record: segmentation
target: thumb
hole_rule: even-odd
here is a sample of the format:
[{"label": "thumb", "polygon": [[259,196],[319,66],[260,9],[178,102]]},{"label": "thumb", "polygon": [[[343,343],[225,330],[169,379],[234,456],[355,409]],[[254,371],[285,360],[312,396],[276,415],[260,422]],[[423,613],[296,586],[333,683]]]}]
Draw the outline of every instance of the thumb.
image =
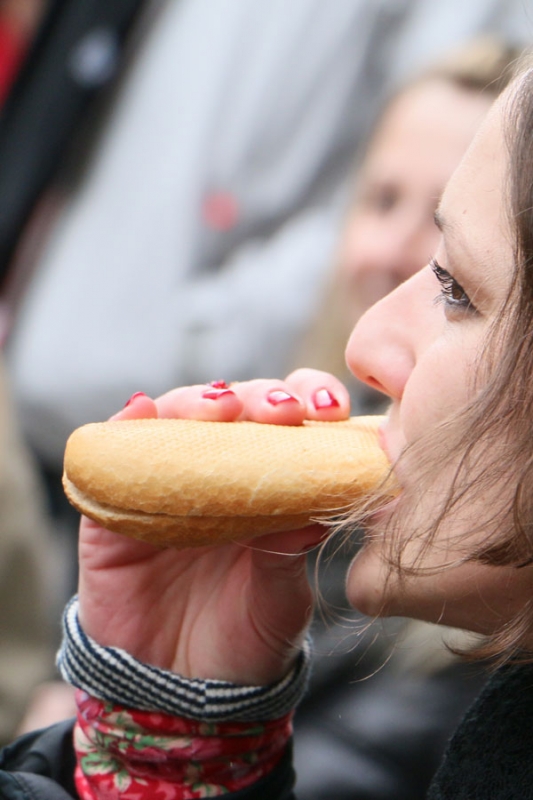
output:
[{"label": "thumb", "polygon": [[[300,531],[266,536],[255,540],[249,545],[252,550],[252,569],[249,589],[248,608],[256,631],[280,666],[280,678],[290,669],[302,646],[313,612],[313,593],[309,582],[305,551],[324,537],[324,527],[313,526]],[[272,550],[276,539],[280,546],[284,546],[285,552]],[[280,537],[284,537],[284,542],[280,543]],[[297,552],[286,552],[297,548]]]}]

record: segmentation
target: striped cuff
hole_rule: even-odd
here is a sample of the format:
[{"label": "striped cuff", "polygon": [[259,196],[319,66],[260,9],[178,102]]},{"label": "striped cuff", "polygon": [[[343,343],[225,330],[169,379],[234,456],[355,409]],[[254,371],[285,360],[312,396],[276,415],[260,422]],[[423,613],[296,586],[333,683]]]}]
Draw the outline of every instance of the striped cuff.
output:
[{"label": "striped cuff", "polygon": [[217,722],[266,721],[280,718],[295,708],[306,690],[310,666],[310,647],[307,641],[294,667],[283,680],[268,686],[240,686],[224,681],[187,679],[176,674],[139,661],[122,649],[101,646],[84,633],[78,618],[78,600],[75,596],[66,607],[63,619],[63,641],[56,661],[63,678],[69,683],[95,697],[131,708],[168,714],[202,721]]}]

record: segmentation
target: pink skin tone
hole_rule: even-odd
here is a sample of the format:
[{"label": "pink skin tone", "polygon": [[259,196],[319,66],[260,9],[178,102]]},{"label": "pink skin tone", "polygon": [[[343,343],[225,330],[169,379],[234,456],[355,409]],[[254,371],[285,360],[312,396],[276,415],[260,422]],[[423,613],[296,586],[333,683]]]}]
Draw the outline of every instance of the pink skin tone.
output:
[{"label": "pink skin tone", "polygon": [[[249,542],[190,550],[160,550],[111,533],[84,519],[80,529],[80,615],[86,631],[102,644],[122,647],[138,658],[189,677],[222,679],[244,684],[266,684],[281,678],[293,663],[311,613],[311,595],[306,576],[304,552],[319,541],[325,532],[318,526],[285,534],[267,535]],[[468,400],[466,377],[506,292],[513,260],[502,202],[506,157],[502,137],[502,102],[498,103],[446,190],[440,208],[445,223],[436,258],[468,294],[476,310],[436,300],[441,288],[427,267],[366,313],[356,328],[347,347],[347,359],[354,374],[390,397],[391,409],[382,433],[383,446],[394,463],[406,444],[413,442]],[[351,603],[368,613],[399,614],[489,632],[531,597],[533,569],[491,568],[470,564],[429,577],[414,577],[401,586],[395,575],[387,582],[381,545],[367,544],[350,569],[346,590]],[[204,398],[205,386],[178,388],[155,400],[139,394],[114,418],[121,419],[168,417],[231,420],[247,419],[278,424],[299,424],[305,419],[345,419],[349,414],[348,394],[332,375],[301,369],[283,381],[261,380],[236,384],[216,399]],[[428,554],[426,564],[434,566],[455,555],[444,529],[439,545]],[[407,458],[397,473],[401,487],[418,486],[417,466]],[[273,391],[287,392],[295,401],[272,404],[267,397]],[[314,399],[325,388],[337,402],[317,408]],[[435,511],[431,495],[425,496],[419,513],[426,517]],[[472,501],[472,516],[477,516],[482,498]]]}]

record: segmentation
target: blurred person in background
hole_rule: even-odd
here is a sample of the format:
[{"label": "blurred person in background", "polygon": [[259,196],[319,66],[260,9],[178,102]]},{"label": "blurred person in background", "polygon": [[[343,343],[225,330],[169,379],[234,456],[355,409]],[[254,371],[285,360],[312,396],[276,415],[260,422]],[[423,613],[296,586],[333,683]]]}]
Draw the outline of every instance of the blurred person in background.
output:
[{"label": "blurred person in background", "polygon": [[[358,546],[355,540],[341,548],[334,540],[321,556],[318,609],[312,632],[316,656],[309,690],[295,714],[295,760],[300,798],[309,800],[423,800],[453,730],[487,678],[487,672],[457,659],[445,646],[469,645],[465,634],[428,624],[397,619],[383,620],[371,625],[347,606],[343,594],[343,576]],[[433,217],[441,195],[496,96],[505,86],[521,50],[495,37],[483,37],[467,42],[415,76],[386,103],[355,172],[353,199],[340,240],[322,315],[307,342],[299,365],[307,364],[338,373],[347,386],[352,388],[353,413],[376,413],[382,406],[382,396],[357,384],[339,357],[353,327],[364,311],[424,266],[436,248],[440,234]],[[311,557],[310,566],[314,570],[317,558]]]}]

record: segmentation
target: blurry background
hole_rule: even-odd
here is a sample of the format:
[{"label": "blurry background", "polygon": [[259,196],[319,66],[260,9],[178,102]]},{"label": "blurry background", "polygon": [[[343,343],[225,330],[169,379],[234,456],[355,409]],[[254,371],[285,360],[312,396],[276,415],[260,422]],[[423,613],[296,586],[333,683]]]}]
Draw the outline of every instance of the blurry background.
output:
[{"label": "blurry background", "polygon": [[[359,310],[363,288],[337,281],[350,216],[357,204],[356,175],[363,160],[372,153],[371,135],[391,97],[426,66],[475,35],[492,34],[518,48],[531,42],[533,17],[527,0],[290,0],[56,0],[13,0],[0,4],[0,328],[8,377],[5,394],[13,393],[8,426],[25,456],[34,482],[43,484],[44,499],[27,483],[21,495],[37,505],[36,519],[28,524],[28,551],[33,559],[49,525],[54,539],[46,539],[54,576],[28,605],[54,619],[59,602],[74,590],[77,517],[64,501],[60,482],[64,444],[73,427],[114,414],[136,390],[155,395],[183,383],[281,376],[297,365],[318,364],[344,377],[340,345],[321,347],[328,337],[339,343]],[[390,796],[363,793],[361,773],[352,768],[347,797]],[[16,627],[5,600],[1,606],[20,640],[29,632],[28,623]],[[363,226],[371,242],[385,235],[371,231],[369,219]],[[38,585],[23,572],[29,598]],[[377,271],[372,296],[385,290]],[[47,641],[51,649],[58,636],[57,623]],[[18,695],[24,699],[33,681],[26,681]],[[354,410],[359,411],[360,394],[354,387]],[[51,658],[43,671],[54,677]],[[388,272],[406,276],[392,263]],[[0,538],[5,535],[0,511]],[[362,255],[363,240],[354,248]]]}]

